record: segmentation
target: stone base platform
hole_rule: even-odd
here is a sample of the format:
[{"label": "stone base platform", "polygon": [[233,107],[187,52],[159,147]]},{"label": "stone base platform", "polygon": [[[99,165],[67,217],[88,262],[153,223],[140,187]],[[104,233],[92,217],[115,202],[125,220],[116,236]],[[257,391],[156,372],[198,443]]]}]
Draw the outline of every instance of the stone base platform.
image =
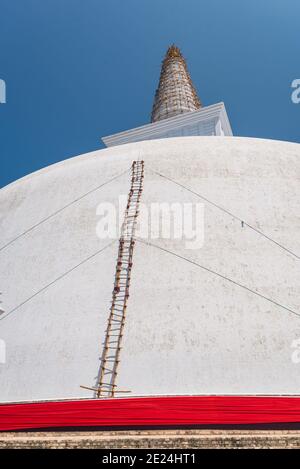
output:
[{"label": "stone base platform", "polygon": [[133,448],[152,449],[167,448],[181,449],[214,448],[218,449],[233,448],[271,448],[286,448],[293,449],[300,448],[300,430],[294,430],[134,430],[129,431],[76,431],[30,432],[20,432],[0,433],[0,449],[40,448],[45,449],[85,448],[96,449],[128,449]]}]

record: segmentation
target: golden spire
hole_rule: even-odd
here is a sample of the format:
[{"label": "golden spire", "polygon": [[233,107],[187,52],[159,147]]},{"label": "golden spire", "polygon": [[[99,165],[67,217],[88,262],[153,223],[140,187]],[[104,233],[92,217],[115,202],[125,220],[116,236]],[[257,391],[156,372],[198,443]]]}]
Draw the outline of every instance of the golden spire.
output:
[{"label": "golden spire", "polygon": [[162,64],[159,85],[156,91],[151,118],[151,123],[184,113],[196,110],[202,106],[192,82],[184,59],[179,48],[173,44],[168,49]]}]

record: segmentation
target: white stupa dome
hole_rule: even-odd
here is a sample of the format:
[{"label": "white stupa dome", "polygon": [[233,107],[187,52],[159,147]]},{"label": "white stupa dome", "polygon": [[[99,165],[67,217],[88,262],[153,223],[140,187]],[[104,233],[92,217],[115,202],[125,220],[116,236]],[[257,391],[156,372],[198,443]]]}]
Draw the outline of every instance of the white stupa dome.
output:
[{"label": "white stupa dome", "polygon": [[0,194],[1,219],[0,280],[4,313],[0,317],[0,338],[6,349],[6,361],[0,364],[0,402],[95,396],[94,392],[79,386],[96,387],[112,296],[119,240],[107,247],[111,240],[98,238],[96,231],[98,220],[97,205],[110,202],[117,207],[120,194],[127,196],[130,186],[130,168],[133,161],[144,160],[144,185],[140,203],[149,204],[154,202],[175,203],[200,202],[204,204],[204,244],[196,249],[187,249],[183,239],[151,239],[152,246],[137,241],[134,250],[129,297],[116,382],[119,389],[131,391],[130,395],[233,394],[300,394],[300,366],[293,358],[300,335],[299,280],[300,227],[299,208],[300,144],[245,138],[211,137],[172,138],[127,144],[79,156],[45,168],[5,187]]}]

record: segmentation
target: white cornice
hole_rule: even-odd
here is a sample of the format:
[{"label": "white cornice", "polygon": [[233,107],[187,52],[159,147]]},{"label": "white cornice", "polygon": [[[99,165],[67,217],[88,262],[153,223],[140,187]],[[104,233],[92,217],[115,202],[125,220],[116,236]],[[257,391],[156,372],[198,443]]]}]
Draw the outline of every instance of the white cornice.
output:
[{"label": "white cornice", "polygon": [[[107,147],[125,144],[145,140],[149,140],[159,138],[169,137],[171,132],[173,137],[176,136],[177,131],[179,136],[187,135],[191,136],[204,135],[219,135],[218,124],[220,124],[222,130],[222,134],[226,136],[233,136],[232,131],[225,107],[224,103],[222,102],[204,108],[160,121],[141,126],[140,127],[117,133],[106,137],[102,137],[102,140]],[[207,134],[205,123],[210,124],[210,130]]]}]

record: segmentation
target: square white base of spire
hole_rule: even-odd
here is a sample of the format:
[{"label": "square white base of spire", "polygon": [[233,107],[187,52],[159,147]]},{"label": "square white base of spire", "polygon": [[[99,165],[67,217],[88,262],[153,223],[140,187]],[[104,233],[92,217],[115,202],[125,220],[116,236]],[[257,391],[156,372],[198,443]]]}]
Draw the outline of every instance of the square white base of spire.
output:
[{"label": "square white base of spire", "polygon": [[231,136],[233,135],[230,123],[227,114],[224,103],[222,102],[210,106],[204,107],[198,110],[182,114],[177,116],[152,123],[102,138],[103,143],[108,147],[146,140],[157,139],[181,136]]}]

